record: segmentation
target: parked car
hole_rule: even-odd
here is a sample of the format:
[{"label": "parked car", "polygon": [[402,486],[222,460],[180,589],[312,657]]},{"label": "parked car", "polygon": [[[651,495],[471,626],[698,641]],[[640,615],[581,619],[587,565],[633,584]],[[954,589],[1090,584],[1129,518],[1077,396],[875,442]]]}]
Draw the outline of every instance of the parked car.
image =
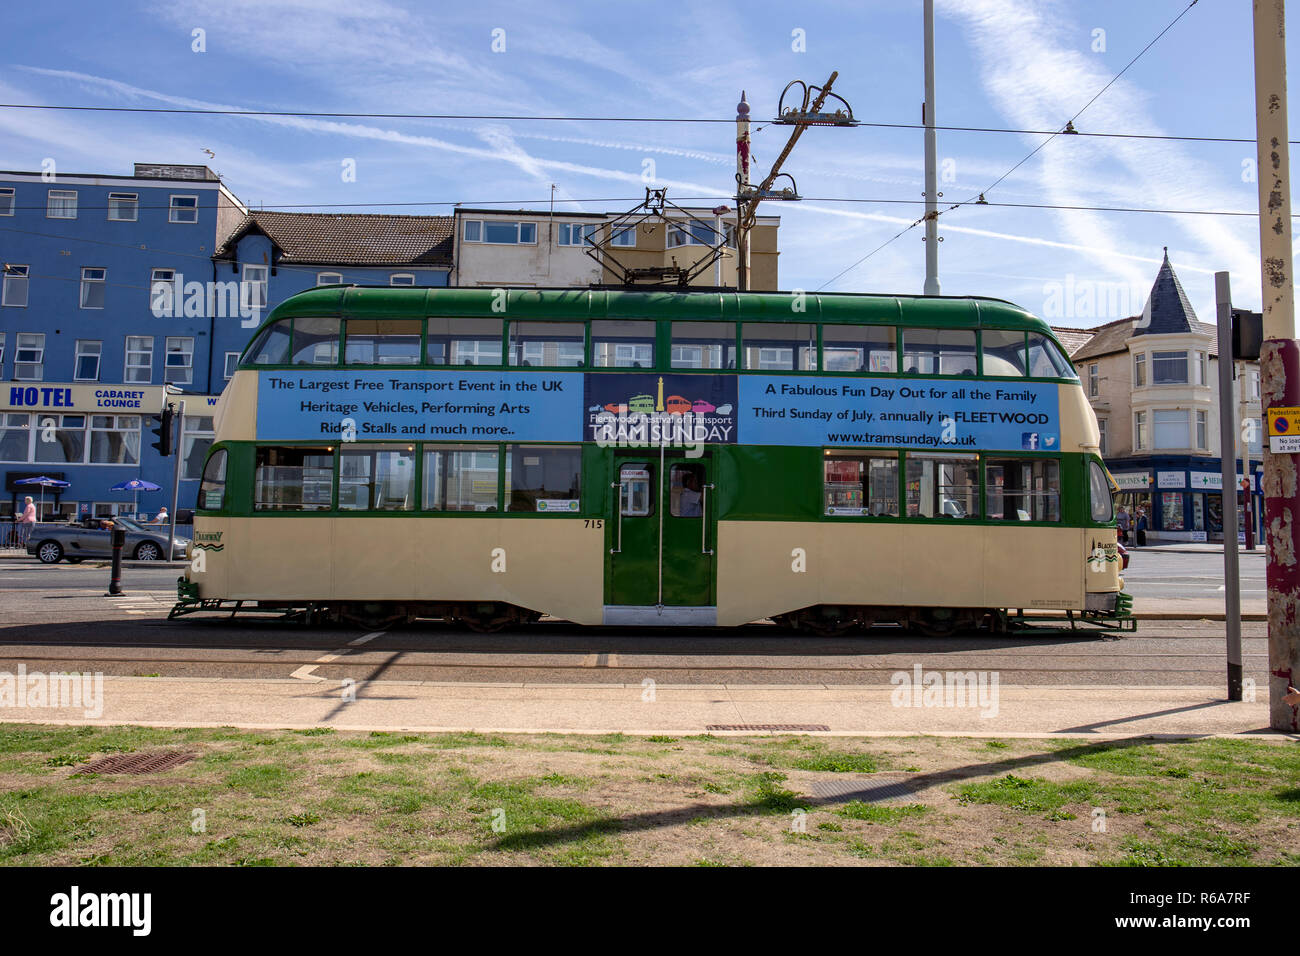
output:
[{"label": "parked car", "polygon": [[[81,522],[64,525],[38,524],[33,531],[27,546],[27,553],[37,557],[42,563],[54,564],[65,558],[73,564],[85,558],[106,558],[112,555],[111,530],[102,527],[109,519],[86,518]],[[156,530],[145,527],[133,520],[119,516],[111,519],[113,525],[127,531],[123,554],[124,558],[144,561],[163,560],[167,550],[167,528],[161,527]],[[172,540],[172,559],[185,558],[189,544],[189,539],[177,537]]]}]

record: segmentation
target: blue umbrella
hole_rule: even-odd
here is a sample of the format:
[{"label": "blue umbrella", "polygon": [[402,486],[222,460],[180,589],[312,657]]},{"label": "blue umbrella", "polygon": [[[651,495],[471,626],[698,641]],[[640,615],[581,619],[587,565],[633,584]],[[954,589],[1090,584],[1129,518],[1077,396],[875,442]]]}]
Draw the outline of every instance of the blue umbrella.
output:
[{"label": "blue umbrella", "polygon": [[133,514],[138,513],[138,491],[152,492],[161,490],[161,487],[151,482],[138,478],[115,484],[110,490],[115,491],[120,491],[131,490],[133,493]]},{"label": "blue umbrella", "polygon": [[43,516],[43,492],[46,487],[63,488],[71,487],[68,481],[42,476],[18,480],[13,482],[14,485],[41,485],[41,495],[40,512]]}]

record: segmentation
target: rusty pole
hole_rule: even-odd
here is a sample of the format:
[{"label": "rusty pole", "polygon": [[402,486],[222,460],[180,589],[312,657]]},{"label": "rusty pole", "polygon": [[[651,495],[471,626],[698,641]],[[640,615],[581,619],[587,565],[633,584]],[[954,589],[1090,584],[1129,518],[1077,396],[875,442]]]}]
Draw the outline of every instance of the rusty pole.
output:
[{"label": "rusty pole", "polygon": [[[1263,342],[1261,350],[1262,405],[1265,409],[1300,405],[1300,351],[1295,340],[1294,297],[1287,110],[1284,0],[1254,0],[1253,11],[1257,128],[1260,243],[1263,301]],[[1284,732],[1300,731],[1300,708],[1284,699],[1300,670],[1300,573],[1295,544],[1295,523],[1300,520],[1300,496],[1295,455],[1273,454],[1266,443],[1263,451],[1269,660],[1270,727]]]}]

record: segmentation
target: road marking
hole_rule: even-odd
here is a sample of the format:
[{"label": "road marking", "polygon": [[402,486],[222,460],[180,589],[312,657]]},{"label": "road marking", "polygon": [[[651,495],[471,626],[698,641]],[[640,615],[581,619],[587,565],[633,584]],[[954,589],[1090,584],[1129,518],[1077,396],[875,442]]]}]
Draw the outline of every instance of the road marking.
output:
[{"label": "road marking", "polygon": [[[336,652],[327,653],[316,659],[314,663],[300,667],[293,672],[290,676],[297,679],[318,682],[324,681],[325,678],[314,675],[316,668],[322,664],[333,662],[346,653],[346,647]],[[370,633],[348,642],[347,648],[363,645],[382,636],[387,632],[380,631]]]},{"label": "road marking", "polygon": [[318,665],[313,664],[302,666],[290,674],[291,678],[316,682],[324,681],[324,678],[314,676],[312,673]]},{"label": "road marking", "polygon": [[381,636],[387,632],[381,631],[368,634],[349,642],[349,646],[359,646],[369,642]]}]

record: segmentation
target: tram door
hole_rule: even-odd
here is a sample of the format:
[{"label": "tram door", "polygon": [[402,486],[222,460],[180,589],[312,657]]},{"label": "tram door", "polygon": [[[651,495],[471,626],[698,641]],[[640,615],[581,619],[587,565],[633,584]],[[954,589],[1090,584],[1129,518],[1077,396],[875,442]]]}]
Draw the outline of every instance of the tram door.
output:
[{"label": "tram door", "polygon": [[715,602],[716,492],[713,481],[715,464],[707,451],[703,457],[688,458],[680,451],[659,456],[657,449],[641,454],[622,453],[615,456],[611,498],[614,503],[607,526],[606,604],[615,606],[664,607],[712,606]]}]

